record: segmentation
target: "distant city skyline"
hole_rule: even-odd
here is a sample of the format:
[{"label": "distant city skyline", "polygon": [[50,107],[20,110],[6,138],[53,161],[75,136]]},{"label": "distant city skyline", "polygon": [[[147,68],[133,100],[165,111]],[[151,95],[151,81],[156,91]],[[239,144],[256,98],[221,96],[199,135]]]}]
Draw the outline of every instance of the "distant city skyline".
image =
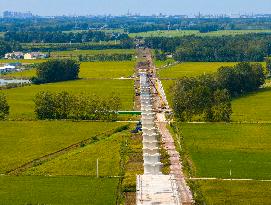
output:
[{"label": "distant city skyline", "polygon": [[139,13],[142,15],[149,15],[162,13],[169,15],[176,15],[180,14],[191,15],[195,15],[199,13],[206,14],[252,14],[252,13],[256,14],[271,13],[271,4],[270,0],[224,0],[220,1],[214,0],[140,0],[91,0],[29,0],[27,2],[19,0],[0,0],[0,12],[7,11],[5,10],[24,12],[29,11],[37,15],[45,16],[68,15],[106,15],[110,14],[115,15],[120,15],[127,14],[128,10],[132,14]]}]

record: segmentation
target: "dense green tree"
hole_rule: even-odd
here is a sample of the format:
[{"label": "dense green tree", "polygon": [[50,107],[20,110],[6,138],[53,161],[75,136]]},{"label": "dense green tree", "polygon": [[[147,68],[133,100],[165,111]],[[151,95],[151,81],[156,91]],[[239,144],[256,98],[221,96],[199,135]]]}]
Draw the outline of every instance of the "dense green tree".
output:
[{"label": "dense green tree", "polygon": [[117,112],[121,105],[120,98],[113,94],[109,98],[104,98],[97,96],[88,96],[84,94],[80,94],[74,95],[64,91],[59,93],[54,93],[48,91],[44,92],[41,92],[37,94],[34,100],[35,104],[35,112],[38,119],[64,119],[87,120],[100,120],[113,121],[117,120]]},{"label": "dense green tree", "polygon": [[230,96],[226,90],[220,90],[211,84],[212,80],[210,75],[209,77],[203,76],[198,77],[200,78],[184,78],[177,81],[174,87],[173,91],[173,108],[176,116],[179,120],[184,121],[198,120],[211,121],[229,121],[231,114],[231,109]]},{"label": "dense green tree", "polygon": [[232,67],[223,67],[219,68],[216,74],[215,73],[217,83],[219,88],[228,90],[231,96],[237,96],[243,93],[245,93],[257,90],[258,88],[264,84],[265,80],[265,74],[263,66],[261,64],[257,63],[252,64],[248,63],[239,63]]},{"label": "dense green tree", "polygon": [[7,42],[0,39],[0,57],[5,56],[3,55],[9,52],[15,51],[19,51],[21,48],[21,47],[18,43],[12,42]]},{"label": "dense green tree", "polygon": [[9,108],[10,108],[7,101],[6,96],[2,93],[0,93],[0,120],[3,120],[7,118],[9,114]]},{"label": "dense green tree", "polygon": [[62,59],[64,60],[50,60],[46,62],[39,64],[37,68],[37,77],[36,77],[32,79],[33,83],[44,83],[55,82],[78,79],[79,69],[80,71],[80,65],[76,61],[67,59]]}]

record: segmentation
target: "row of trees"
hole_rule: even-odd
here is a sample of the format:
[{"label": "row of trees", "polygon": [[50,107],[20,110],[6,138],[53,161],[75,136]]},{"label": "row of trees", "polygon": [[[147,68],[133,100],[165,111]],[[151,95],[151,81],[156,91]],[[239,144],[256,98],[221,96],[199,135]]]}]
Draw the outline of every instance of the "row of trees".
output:
[{"label": "row of trees", "polygon": [[99,96],[88,96],[84,94],[73,95],[73,94],[66,92],[55,93],[47,91],[45,92],[41,92],[37,94],[34,101],[35,103],[35,111],[37,118],[42,120],[47,119],[64,119],[87,120],[100,120],[113,121],[117,120],[117,112],[120,108],[121,102],[119,97],[113,94],[107,98],[103,98]]},{"label": "row of trees", "polygon": [[8,104],[6,96],[2,93],[0,93],[0,120],[3,120],[7,118],[9,114],[9,110],[10,108]]},{"label": "row of trees", "polygon": [[265,83],[266,75],[266,71],[261,64],[257,63],[253,64],[249,63],[240,63],[232,67],[223,67],[219,68],[217,72],[214,76],[216,84],[216,86],[223,89],[227,89],[232,97],[234,97],[245,94],[249,92],[255,91],[261,86]]},{"label": "row of trees", "polygon": [[50,60],[46,62],[38,64],[36,71],[37,73],[37,77],[32,78],[32,82],[36,84],[46,83],[63,81],[72,80],[78,79],[78,77],[80,69],[80,65],[77,61],[68,59],[58,59],[56,60]]},{"label": "row of trees", "polygon": [[92,42],[107,41],[116,40],[127,39],[129,35],[122,33],[110,33],[99,31],[94,31],[72,32],[67,33],[61,32],[34,32],[30,31],[26,32],[15,31],[13,32],[6,32],[4,36],[4,40],[7,41],[14,41],[22,43],[71,43],[69,42],[75,43]]},{"label": "row of trees", "polygon": [[80,55],[79,54],[78,59],[80,62],[84,62],[99,61],[131,61],[133,57],[133,55],[131,54],[99,54],[97,55]]},{"label": "row of trees", "polygon": [[173,109],[177,118],[181,121],[226,121],[230,121],[230,117],[232,113],[230,98],[229,92],[225,89],[220,89],[214,85],[214,79],[210,75],[204,76],[188,78],[186,77],[179,80],[176,83],[173,90]]},{"label": "row of trees", "polygon": [[154,16],[145,17],[147,16],[129,17],[125,16],[119,17],[108,16],[100,17],[66,17],[44,18],[20,19],[0,18],[0,32],[13,31],[20,31],[51,32],[62,31],[83,30],[94,29],[98,30],[103,29],[118,29],[123,28],[131,33],[132,32],[141,32],[157,30],[167,30],[169,29],[174,30],[178,29],[187,30],[198,30],[205,32],[216,30],[227,30],[233,29],[237,30],[252,29],[271,29],[271,22],[270,18],[246,18],[234,18],[236,19],[228,18],[205,18],[200,15],[196,18],[183,18],[174,16],[158,18]]},{"label": "row of trees", "polygon": [[217,73],[188,78],[186,77],[181,79],[176,82],[173,88],[173,107],[176,117],[181,121],[209,121],[214,122],[224,121],[229,122],[232,113],[231,102],[231,98],[243,94],[256,90],[263,84],[265,79],[263,67],[259,64],[240,63],[233,67],[221,67]]},{"label": "row of trees", "polygon": [[173,56],[176,61],[186,61],[219,62],[232,62],[230,61],[239,62],[251,61],[256,62],[263,61],[265,57],[271,54],[271,35],[265,34],[251,34],[247,35],[227,36],[208,37],[194,36],[174,37],[176,38],[155,37],[145,38],[145,44],[151,48],[163,50],[161,51],[165,52],[169,52],[174,54]]}]

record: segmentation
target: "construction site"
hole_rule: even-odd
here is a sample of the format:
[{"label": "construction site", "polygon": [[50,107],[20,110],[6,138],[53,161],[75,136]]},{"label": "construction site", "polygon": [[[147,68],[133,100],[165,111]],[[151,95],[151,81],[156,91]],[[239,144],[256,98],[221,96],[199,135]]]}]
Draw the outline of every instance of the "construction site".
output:
[{"label": "construction site", "polygon": [[[161,83],[156,74],[156,69],[152,61],[152,56],[150,51],[145,48],[141,48],[137,49],[139,61],[137,65],[138,86],[137,90],[141,91],[138,99],[141,111],[142,130],[143,142],[144,175],[137,175],[136,201],[137,205],[146,205],[157,204],[170,205],[193,204],[193,200],[191,191],[186,183],[185,178],[182,172],[182,165],[180,160],[180,156],[175,147],[174,141],[167,127],[169,122],[166,118],[166,113],[171,112]],[[161,156],[160,151],[162,147],[167,151],[170,161],[170,174],[166,175],[161,172],[163,165],[160,160]]]}]

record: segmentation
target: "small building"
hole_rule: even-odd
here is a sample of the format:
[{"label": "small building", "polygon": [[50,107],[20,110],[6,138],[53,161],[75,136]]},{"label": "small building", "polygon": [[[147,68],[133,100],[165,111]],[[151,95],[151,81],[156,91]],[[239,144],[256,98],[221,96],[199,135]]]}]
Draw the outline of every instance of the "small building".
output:
[{"label": "small building", "polygon": [[8,65],[4,65],[6,66],[0,67],[0,73],[3,74],[15,71],[16,69],[16,67],[14,66]]},{"label": "small building", "polygon": [[17,69],[22,67],[22,63],[18,62],[13,62],[5,64],[5,66],[13,66]]},{"label": "small building", "polygon": [[35,59],[41,59],[48,58],[48,55],[40,52],[30,52],[32,53],[28,53],[24,54],[24,59],[30,60]]},{"label": "small building", "polygon": [[24,57],[24,53],[20,52],[11,52],[13,53],[9,53],[5,54],[4,58],[7,59],[23,59]]}]

